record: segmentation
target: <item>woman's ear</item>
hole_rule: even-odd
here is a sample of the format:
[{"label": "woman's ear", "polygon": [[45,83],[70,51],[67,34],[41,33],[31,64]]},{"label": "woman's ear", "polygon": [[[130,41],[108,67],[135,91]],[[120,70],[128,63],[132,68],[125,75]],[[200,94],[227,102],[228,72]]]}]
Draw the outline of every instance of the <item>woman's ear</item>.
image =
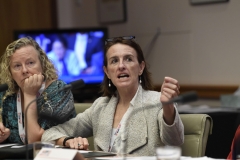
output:
[{"label": "woman's ear", "polygon": [[142,74],[145,67],[145,62],[143,60],[140,65],[140,76]]},{"label": "woman's ear", "polygon": [[106,67],[104,66],[103,65],[103,69],[108,78],[109,78],[108,72]]}]

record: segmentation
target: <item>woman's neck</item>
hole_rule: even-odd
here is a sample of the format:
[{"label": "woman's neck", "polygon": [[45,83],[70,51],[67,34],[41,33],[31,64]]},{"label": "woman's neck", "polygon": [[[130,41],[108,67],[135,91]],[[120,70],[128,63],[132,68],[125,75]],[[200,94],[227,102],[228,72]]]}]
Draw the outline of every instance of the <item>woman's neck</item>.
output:
[{"label": "woman's neck", "polygon": [[45,89],[53,82],[57,80],[56,79],[52,80],[48,81],[50,80],[46,80],[45,85]]},{"label": "woman's neck", "polygon": [[136,93],[138,89],[138,87],[134,88],[132,88],[128,89],[128,88],[126,89],[118,90],[119,97],[119,101],[118,104],[122,105],[120,106],[125,106],[129,105],[131,100],[132,100]]}]

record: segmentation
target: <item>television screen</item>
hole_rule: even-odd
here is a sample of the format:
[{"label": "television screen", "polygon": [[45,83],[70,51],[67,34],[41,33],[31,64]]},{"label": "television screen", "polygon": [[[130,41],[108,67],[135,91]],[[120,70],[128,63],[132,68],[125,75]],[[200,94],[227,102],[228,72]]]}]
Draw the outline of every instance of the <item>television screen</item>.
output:
[{"label": "television screen", "polygon": [[53,63],[58,72],[59,78],[67,83],[80,79],[84,80],[85,84],[99,84],[102,82],[104,74],[102,66],[103,66],[103,62],[104,42],[107,37],[107,28],[85,28],[81,29],[70,29],[48,30],[38,30],[16,31],[14,33],[14,38],[17,39],[24,37],[29,36],[36,40],[37,42],[46,53],[49,58]]}]

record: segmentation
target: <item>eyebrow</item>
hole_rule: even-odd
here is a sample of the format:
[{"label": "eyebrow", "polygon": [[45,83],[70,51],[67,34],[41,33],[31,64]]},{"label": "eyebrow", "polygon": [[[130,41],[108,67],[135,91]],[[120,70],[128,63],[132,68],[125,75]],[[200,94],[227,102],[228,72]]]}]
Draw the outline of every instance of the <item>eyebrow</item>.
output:
[{"label": "eyebrow", "polygon": [[[132,54],[126,54],[128,55],[124,55],[123,57],[136,57]],[[110,59],[120,57],[118,56],[113,56],[108,59]]]},{"label": "eyebrow", "polygon": [[[35,59],[30,57],[26,59],[26,61],[30,60],[34,60]],[[18,60],[14,61],[10,61],[14,63],[18,63],[20,61]]]}]

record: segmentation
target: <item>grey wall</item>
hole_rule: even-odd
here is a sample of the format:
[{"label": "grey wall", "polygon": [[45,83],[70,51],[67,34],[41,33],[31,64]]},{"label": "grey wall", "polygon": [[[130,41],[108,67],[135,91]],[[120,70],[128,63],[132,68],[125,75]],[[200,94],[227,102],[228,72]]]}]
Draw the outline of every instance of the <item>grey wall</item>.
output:
[{"label": "grey wall", "polygon": [[[127,0],[127,22],[123,23],[111,24],[106,25],[109,29],[109,37],[125,35],[135,35],[139,43],[142,47],[144,51],[148,51],[147,47],[159,28],[161,33],[155,42],[150,52],[146,53],[147,61],[150,65],[150,70],[153,74],[155,84],[161,84],[164,76],[171,76],[179,80],[180,84],[192,84],[223,85],[240,85],[240,30],[240,0],[231,0],[226,3],[193,6],[189,4],[189,0]],[[102,26],[98,21],[98,13],[96,0],[58,0],[58,24],[59,28],[93,27]]]}]

